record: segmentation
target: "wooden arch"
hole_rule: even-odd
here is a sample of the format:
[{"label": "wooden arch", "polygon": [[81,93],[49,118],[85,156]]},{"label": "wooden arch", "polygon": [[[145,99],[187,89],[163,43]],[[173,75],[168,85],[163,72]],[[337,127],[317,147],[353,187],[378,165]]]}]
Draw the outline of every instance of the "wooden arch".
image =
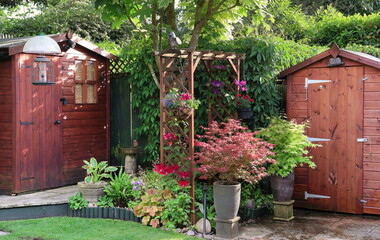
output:
[{"label": "wooden arch", "polygon": [[[172,88],[177,88],[181,92],[188,92],[194,96],[194,73],[201,60],[203,62],[208,73],[211,74],[214,60],[224,60],[228,62],[232,68],[235,75],[233,79],[240,81],[240,68],[241,60],[245,59],[245,54],[227,53],[220,51],[195,51],[191,49],[182,49],[179,50],[155,51],[155,56],[159,58],[160,88],[160,162],[166,164],[173,164],[172,159],[175,157],[182,157],[182,162],[176,163],[185,168],[190,172],[190,180],[191,188],[190,192],[192,199],[192,208],[194,211],[194,168],[193,164],[194,154],[194,111],[192,111],[187,119],[180,120],[164,107],[162,101]],[[208,119],[209,123],[214,120],[218,120],[222,121],[226,117],[238,118],[235,111],[232,116],[222,116],[213,106],[209,106],[208,112],[209,114]],[[179,141],[175,145],[169,140],[165,140],[163,136],[169,133],[175,133],[178,137]],[[229,87],[238,89],[236,85],[232,81]],[[195,215],[193,213],[190,220],[194,223],[195,219]],[[175,150],[170,151],[169,146]]]}]

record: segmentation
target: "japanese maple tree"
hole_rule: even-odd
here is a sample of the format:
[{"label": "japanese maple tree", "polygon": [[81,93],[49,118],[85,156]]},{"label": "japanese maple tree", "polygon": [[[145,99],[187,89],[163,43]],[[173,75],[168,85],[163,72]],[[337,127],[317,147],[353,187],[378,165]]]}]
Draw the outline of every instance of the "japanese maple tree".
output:
[{"label": "japanese maple tree", "polygon": [[196,169],[201,173],[200,179],[215,179],[229,181],[243,180],[250,183],[255,183],[267,175],[265,167],[265,163],[272,163],[276,162],[268,156],[275,155],[271,150],[273,145],[255,137],[256,132],[249,131],[246,127],[242,126],[239,120],[229,119],[228,121],[219,124],[214,121],[207,127],[203,127],[205,131],[204,135],[198,135],[195,144],[200,150],[195,153],[196,163],[200,166]]}]

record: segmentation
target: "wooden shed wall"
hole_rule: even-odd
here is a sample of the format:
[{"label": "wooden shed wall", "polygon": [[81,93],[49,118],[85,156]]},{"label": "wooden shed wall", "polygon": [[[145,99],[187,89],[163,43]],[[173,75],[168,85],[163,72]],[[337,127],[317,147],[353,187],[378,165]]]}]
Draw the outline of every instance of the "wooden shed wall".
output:
[{"label": "wooden shed wall", "polygon": [[[63,106],[63,143],[64,181],[66,184],[75,183],[82,180],[86,172],[81,167],[83,164],[83,160],[87,160],[91,157],[95,157],[99,161],[109,160],[108,156],[109,154],[108,134],[109,130],[109,110],[107,106],[109,106],[108,94],[109,88],[109,84],[108,80],[103,82],[101,73],[107,73],[108,69],[107,60],[79,46],[76,50],[70,49],[62,60],[62,75],[63,73],[62,92],[63,98],[67,98],[68,104]],[[97,86],[97,103],[93,104],[75,104],[75,60],[96,60],[98,65]]]},{"label": "wooden shed wall", "polygon": [[364,213],[376,214],[380,214],[380,69],[365,66],[365,77],[370,78],[364,82],[364,137],[368,138],[368,142],[364,144],[363,169],[363,198],[368,202],[364,204]]},{"label": "wooden shed wall", "polygon": [[12,180],[12,138],[13,134],[12,117],[12,110],[13,102],[12,91],[13,93],[12,84],[12,62],[11,58],[0,60],[0,115],[0,191],[5,192],[10,192],[13,183]]},{"label": "wooden shed wall", "polygon": [[[380,69],[375,68],[363,65],[358,62],[343,58],[342,61],[346,64],[343,66],[363,66],[364,70],[364,76],[370,78],[364,82],[364,113],[352,113],[353,115],[358,114],[364,114],[364,137],[369,139],[363,146],[363,199],[368,202],[363,204],[363,213],[376,214],[380,214]],[[308,119],[308,104],[306,98],[305,79],[311,69],[317,69],[326,68],[327,58],[319,61],[288,76],[287,79],[287,115],[289,119],[296,119],[298,123]],[[295,188],[293,197],[296,201],[295,205],[301,207],[308,207],[308,203],[304,199],[304,193],[308,188],[308,169],[305,167],[298,167],[295,171]]]}]

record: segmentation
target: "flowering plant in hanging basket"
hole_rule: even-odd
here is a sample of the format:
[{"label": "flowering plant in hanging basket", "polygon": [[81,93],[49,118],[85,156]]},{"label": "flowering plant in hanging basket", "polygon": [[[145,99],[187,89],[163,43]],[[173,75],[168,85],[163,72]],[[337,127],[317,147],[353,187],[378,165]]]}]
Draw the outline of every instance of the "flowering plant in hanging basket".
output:
[{"label": "flowering plant in hanging basket", "polygon": [[241,126],[240,120],[229,119],[228,122],[224,122],[220,124],[214,121],[207,127],[202,127],[205,131],[205,135],[198,135],[195,144],[199,148],[199,152],[195,153],[196,162],[198,165],[197,171],[201,173],[200,179],[210,179],[228,181],[232,181],[243,180],[250,183],[255,183],[267,175],[265,167],[266,163],[276,163],[270,156],[275,154],[271,151],[273,145],[255,137],[256,132],[247,131],[247,127]]},{"label": "flowering plant in hanging basket", "polygon": [[254,100],[247,94],[237,94],[236,97],[236,107],[242,109],[247,109],[251,108],[252,103],[253,105]]},{"label": "flowering plant in hanging basket", "polygon": [[200,103],[200,101],[195,99],[191,93],[187,92],[181,92],[176,88],[172,88],[166,95],[162,101],[164,105],[165,108],[172,109],[180,110],[183,109],[197,109]]}]

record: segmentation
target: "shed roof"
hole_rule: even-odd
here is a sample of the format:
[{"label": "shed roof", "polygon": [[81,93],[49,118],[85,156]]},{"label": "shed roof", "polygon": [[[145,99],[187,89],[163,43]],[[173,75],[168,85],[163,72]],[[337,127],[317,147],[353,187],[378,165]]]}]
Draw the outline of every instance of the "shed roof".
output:
[{"label": "shed roof", "polygon": [[284,78],[289,75],[316,62],[329,56],[331,56],[335,58],[339,56],[344,57],[349,59],[375,68],[380,69],[380,58],[375,57],[371,55],[365,53],[353,51],[348,50],[340,49],[335,42],[331,47],[331,48],[312,57],[300,63],[282,71],[279,75],[279,78]]},{"label": "shed roof", "polygon": [[[117,57],[116,56],[109,52],[100,48],[94,44],[90,42],[75,35],[69,36],[68,37],[68,33],[62,33],[64,34],[60,34],[48,35],[48,36],[55,40],[58,43],[64,42],[70,39],[75,42],[76,42],[76,44],[81,46],[102,56],[109,59],[113,59]],[[23,49],[23,47],[28,40],[33,37],[20,37],[18,38],[17,38],[0,39],[0,49],[3,49],[8,50],[8,55],[12,55],[20,53],[22,53]]]}]

